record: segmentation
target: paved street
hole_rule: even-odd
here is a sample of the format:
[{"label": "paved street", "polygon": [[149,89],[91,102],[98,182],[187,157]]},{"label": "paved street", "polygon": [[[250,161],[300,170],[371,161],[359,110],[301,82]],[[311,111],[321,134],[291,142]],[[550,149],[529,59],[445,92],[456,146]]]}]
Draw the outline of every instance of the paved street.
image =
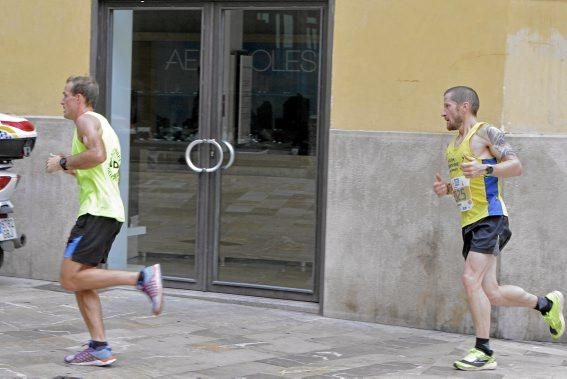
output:
[{"label": "paved street", "polygon": [[212,300],[199,299],[206,294],[169,289],[164,312],[160,317],[151,317],[149,303],[138,291],[122,288],[101,292],[108,336],[119,361],[109,368],[65,366],[63,356],[79,348],[88,338],[72,295],[61,291],[55,283],[0,277],[0,378],[301,378],[432,377],[483,378],[567,378],[567,346],[563,344],[521,342],[492,340],[499,366],[498,370],[480,373],[458,372],[451,367],[452,360],[463,355],[474,339],[470,336],[326,318],[313,313],[314,308],[300,303],[211,294]]}]

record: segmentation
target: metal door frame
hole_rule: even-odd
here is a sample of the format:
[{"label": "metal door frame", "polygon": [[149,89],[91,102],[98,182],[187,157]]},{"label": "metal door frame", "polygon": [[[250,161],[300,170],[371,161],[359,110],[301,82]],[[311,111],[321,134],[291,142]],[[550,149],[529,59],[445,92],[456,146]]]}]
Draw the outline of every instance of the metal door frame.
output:
[{"label": "metal door frame", "polygon": [[327,48],[328,8],[325,1],[303,1],[297,2],[289,1],[273,2],[275,1],[239,2],[224,1],[216,4],[214,15],[214,41],[218,42],[214,47],[213,69],[215,73],[212,85],[215,89],[214,104],[218,104],[214,112],[211,125],[218,126],[212,128],[212,138],[221,139],[221,126],[222,87],[221,72],[223,64],[223,48],[224,44],[223,35],[223,12],[229,10],[319,10],[321,14],[321,44],[319,62],[319,84],[318,115],[320,116],[317,133],[316,204],[315,248],[312,283],[313,290],[291,289],[283,287],[226,282],[216,280],[216,269],[218,264],[217,255],[219,251],[220,225],[221,171],[212,174],[208,179],[211,183],[214,206],[209,209],[211,213],[209,219],[212,223],[208,230],[213,234],[209,236],[213,242],[209,247],[213,250],[207,252],[208,269],[207,276],[207,291],[276,298],[319,302],[319,290],[321,286],[322,268],[321,264],[324,220],[322,211],[325,203],[321,196],[326,177],[323,173],[322,167],[327,155],[328,136],[325,80],[327,73],[326,56]]},{"label": "metal door frame", "polygon": [[[97,47],[92,49],[97,51],[97,57],[91,60],[96,61],[95,77],[102,78],[99,82],[101,100],[97,106],[97,111],[103,114],[108,114],[111,101],[112,63],[112,12],[116,10],[134,10],[138,11],[167,10],[177,9],[184,10],[201,10],[201,59],[200,96],[210,97],[211,86],[205,84],[211,75],[205,63],[211,59],[206,56],[211,53],[208,47],[212,42],[211,33],[206,31],[206,21],[207,13],[211,13],[213,6],[202,1],[171,1],[167,2],[148,0],[143,3],[130,0],[99,0],[100,4],[96,13],[99,27],[101,32],[98,36]],[[206,194],[208,190],[207,180],[198,180],[196,207],[197,207],[195,245],[195,278],[164,277],[165,284],[169,287],[196,290],[205,290],[206,276],[206,258],[199,252],[203,252],[207,243],[203,234],[198,232],[206,229],[206,210],[209,206],[209,198]],[[199,126],[198,139],[210,134],[210,103],[206,101],[199,101]],[[206,149],[201,149],[199,155],[199,164],[204,165],[209,164],[209,158]]]},{"label": "metal door frame", "polygon": [[[96,110],[103,114],[108,114],[111,97],[110,91],[112,76],[111,68],[112,46],[111,14],[113,10],[164,10],[181,9],[202,11],[201,38],[201,68],[200,93],[204,101],[199,102],[200,120],[198,138],[219,138],[220,127],[211,127],[219,124],[219,107],[213,107],[213,98],[218,105],[218,96],[222,95],[221,83],[217,75],[223,42],[221,38],[222,12],[229,9],[247,10],[262,9],[320,9],[322,26],[321,37],[318,110],[319,118],[317,145],[316,216],[316,247],[313,274],[313,291],[307,290],[297,291],[279,287],[217,282],[213,281],[219,231],[220,173],[209,174],[199,181],[197,195],[197,226],[196,245],[195,258],[196,280],[167,279],[167,286],[179,288],[316,302],[323,302],[323,283],[328,149],[330,116],[330,89],[334,0],[275,0],[253,1],[231,0],[146,0],[142,3],[138,0],[92,0],[91,46],[91,75],[99,79],[100,97]],[[208,155],[203,148],[199,156],[201,165],[210,164]]]}]

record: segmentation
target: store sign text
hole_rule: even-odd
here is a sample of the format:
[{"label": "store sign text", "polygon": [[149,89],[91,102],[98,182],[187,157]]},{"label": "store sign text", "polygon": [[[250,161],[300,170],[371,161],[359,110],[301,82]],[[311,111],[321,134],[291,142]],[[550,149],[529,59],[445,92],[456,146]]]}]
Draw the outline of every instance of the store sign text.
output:
[{"label": "store sign text", "polygon": [[302,72],[309,73],[317,71],[317,51],[311,50],[289,49],[282,52],[275,50],[268,50],[260,49],[255,51],[251,54],[253,58],[253,67],[254,71],[263,72],[267,71],[278,72]]},{"label": "store sign text", "polygon": [[[290,49],[286,50],[273,50],[259,49],[252,52],[253,64],[253,70],[257,72],[298,72],[311,73],[317,71],[318,63],[317,52],[313,50]],[[165,69],[166,71],[172,68],[178,68],[185,71],[198,71],[200,49],[173,49],[168,59],[165,63]]]},{"label": "store sign text", "polygon": [[197,71],[199,63],[199,49],[186,49],[182,50],[182,55],[179,51],[179,49],[174,49],[171,54],[165,65],[165,69],[166,71],[170,69],[170,66],[178,67],[185,71]]}]

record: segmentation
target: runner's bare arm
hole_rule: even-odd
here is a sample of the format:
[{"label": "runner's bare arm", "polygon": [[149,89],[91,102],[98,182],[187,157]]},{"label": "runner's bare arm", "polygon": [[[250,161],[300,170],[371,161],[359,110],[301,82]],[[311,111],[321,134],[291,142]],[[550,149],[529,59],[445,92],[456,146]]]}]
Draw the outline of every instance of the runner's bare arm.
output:
[{"label": "runner's bare arm", "polygon": [[512,156],[516,157],[516,154],[513,148],[505,139],[505,133],[499,129],[494,126],[490,124],[480,128],[477,132],[477,135],[485,140],[492,154],[498,161],[503,160],[504,157],[508,156]]},{"label": "runner's bare arm", "polygon": [[506,141],[504,132],[492,125],[488,125],[478,130],[477,135],[482,138],[487,142],[487,146],[493,156],[497,159],[498,163],[493,165],[494,169],[492,176],[503,177],[512,177],[522,175],[522,165],[513,147]]},{"label": "runner's bare arm", "polygon": [[94,167],[102,163],[106,160],[106,153],[102,137],[102,131],[100,123],[96,118],[89,115],[83,115],[77,119],[76,123],[79,138],[85,146],[86,150],[78,154],[67,157],[67,166],[68,170],[82,169],[86,169]]}]

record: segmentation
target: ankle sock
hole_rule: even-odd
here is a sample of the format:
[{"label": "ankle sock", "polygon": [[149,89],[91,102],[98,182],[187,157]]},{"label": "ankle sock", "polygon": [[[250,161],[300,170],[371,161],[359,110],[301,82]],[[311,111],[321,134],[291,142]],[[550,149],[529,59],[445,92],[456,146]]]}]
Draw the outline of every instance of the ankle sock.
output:
[{"label": "ankle sock", "polygon": [[138,279],[137,282],[137,286],[140,287],[143,285],[144,277],[144,270],[142,269],[139,273]]},{"label": "ankle sock", "polygon": [[89,342],[89,346],[94,349],[97,350],[104,348],[106,348],[108,345],[109,344],[105,341],[96,341],[92,340]]},{"label": "ankle sock", "polygon": [[485,353],[486,355],[491,356],[493,355],[493,350],[490,349],[489,343],[489,339],[479,338],[477,336],[476,341],[475,348]]},{"label": "ankle sock", "polygon": [[546,315],[551,309],[553,304],[553,302],[546,297],[542,296],[538,296],[538,300],[536,305],[534,309],[539,310],[542,315]]}]

